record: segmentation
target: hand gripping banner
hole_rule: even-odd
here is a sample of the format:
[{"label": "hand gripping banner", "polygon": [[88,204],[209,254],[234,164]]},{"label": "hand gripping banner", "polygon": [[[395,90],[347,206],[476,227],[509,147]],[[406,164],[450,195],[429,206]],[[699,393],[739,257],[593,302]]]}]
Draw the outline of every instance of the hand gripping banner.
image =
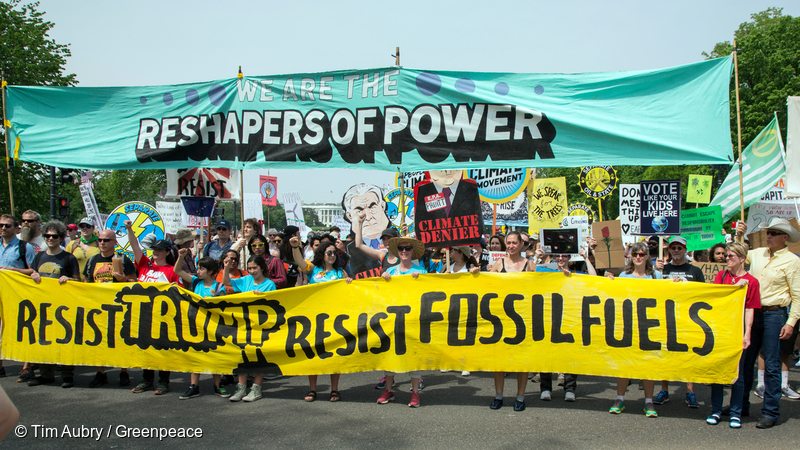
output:
[{"label": "hand gripping banner", "polygon": [[0,271],[3,321],[2,357],[28,362],[162,369],[186,372],[230,373],[234,370],[277,372],[287,375],[361,372],[382,369],[394,371],[456,369],[476,371],[555,372],[710,383],[730,383],[736,378],[742,343],[743,290],[738,287],[656,280],[614,279],[556,273],[478,274],[444,274],[403,277],[356,280],[350,284],[340,281],[265,293],[200,299],[184,289],[164,284],[90,284],[43,279],[39,285],[15,272]]},{"label": "hand gripping banner", "polygon": [[12,153],[22,160],[57,166],[97,169],[214,168],[361,168],[397,171],[476,168],[575,167],[597,164],[638,165],[644,160],[653,165],[733,163],[729,121],[729,80],[733,61],[728,57],[657,70],[607,73],[565,74],[529,74],[430,71],[395,67],[344,71],[247,77],[177,85],[129,87],[7,87],[7,113],[11,124],[9,142],[18,142]]}]

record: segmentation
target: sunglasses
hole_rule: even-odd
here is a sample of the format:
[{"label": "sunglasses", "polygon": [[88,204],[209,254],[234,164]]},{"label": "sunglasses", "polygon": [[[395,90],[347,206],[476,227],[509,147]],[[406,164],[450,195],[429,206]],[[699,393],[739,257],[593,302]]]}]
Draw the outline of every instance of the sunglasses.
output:
[{"label": "sunglasses", "polygon": [[114,239],[106,238],[98,238],[97,241],[101,243],[112,242],[113,240]]},{"label": "sunglasses", "polygon": [[635,257],[644,257],[649,256],[645,253],[632,253],[632,256]]},{"label": "sunglasses", "polygon": [[46,239],[57,239],[61,237],[57,234],[43,234],[43,237]]},{"label": "sunglasses", "polygon": [[779,236],[786,235],[786,233],[778,231],[772,230],[768,230],[766,234],[769,236]]},{"label": "sunglasses", "polygon": [[274,242],[278,244],[280,244],[284,241],[281,239],[276,239]]},{"label": "sunglasses", "polygon": [[216,231],[228,231],[228,229],[224,227],[218,227],[217,226]]},{"label": "sunglasses", "polygon": [[40,220],[36,219],[22,219],[21,221],[24,223],[32,223],[37,222]]},{"label": "sunglasses", "polygon": [[336,253],[334,252],[328,252],[327,250],[324,254],[326,255],[324,256],[336,256]]},{"label": "sunglasses", "polygon": [[81,224],[80,223],[79,228],[84,229],[88,229],[93,228],[93,225]]},{"label": "sunglasses", "polygon": [[669,249],[670,251],[674,251],[685,250],[685,247],[679,246],[670,246]]},{"label": "sunglasses", "polygon": [[735,254],[728,254],[724,257],[729,258],[733,258],[739,256]]},{"label": "sunglasses", "polygon": [[16,227],[12,224],[4,223],[0,223],[0,228],[6,229],[7,228],[13,228]]},{"label": "sunglasses", "polygon": [[409,252],[413,250],[413,247],[411,246],[398,246],[398,251],[409,251]]}]

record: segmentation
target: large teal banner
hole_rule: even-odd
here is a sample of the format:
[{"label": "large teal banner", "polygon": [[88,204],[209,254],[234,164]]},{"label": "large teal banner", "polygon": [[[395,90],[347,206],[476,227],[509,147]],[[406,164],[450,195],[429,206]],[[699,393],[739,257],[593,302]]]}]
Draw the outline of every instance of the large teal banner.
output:
[{"label": "large teal banner", "polygon": [[352,71],[248,77],[190,84],[140,87],[7,87],[7,114],[11,123],[9,143],[18,159],[62,167],[98,169],[175,168],[198,167],[256,168],[348,167],[406,171],[451,168],[571,167],[595,164],[620,165],[728,164],[733,162],[729,128],[729,83],[732,59],[722,58],[654,71],[576,74],[524,74],[427,71],[394,67]]}]

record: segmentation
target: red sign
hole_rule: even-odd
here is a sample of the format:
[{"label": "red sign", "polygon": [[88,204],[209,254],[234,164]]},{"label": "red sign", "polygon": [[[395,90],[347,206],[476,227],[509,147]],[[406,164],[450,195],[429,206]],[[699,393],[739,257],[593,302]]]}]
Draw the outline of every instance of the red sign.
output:
[{"label": "red sign", "polygon": [[261,194],[262,205],[267,206],[277,206],[277,177],[271,176],[264,176],[260,176],[259,188],[260,196]]}]

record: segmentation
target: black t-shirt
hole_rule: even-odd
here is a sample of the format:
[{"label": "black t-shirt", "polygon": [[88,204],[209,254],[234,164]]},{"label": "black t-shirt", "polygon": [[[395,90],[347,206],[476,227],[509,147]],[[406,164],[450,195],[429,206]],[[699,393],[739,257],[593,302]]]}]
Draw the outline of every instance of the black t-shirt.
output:
[{"label": "black t-shirt", "polygon": [[[84,272],[85,279],[89,282],[116,282],[112,275],[113,269],[113,256],[104,257],[100,254],[95,254],[87,263]],[[130,276],[136,276],[136,270],[128,256],[122,255],[123,261],[123,274]]]},{"label": "black t-shirt", "polygon": [[684,277],[688,281],[692,281],[705,282],[704,276],[701,270],[697,267],[687,262],[681,265],[674,265],[669,263],[664,266],[663,272],[664,278],[671,278]]},{"label": "black t-shirt", "polygon": [[50,255],[45,251],[37,253],[33,262],[32,268],[43,277],[58,278],[62,276],[66,276],[73,279],[80,279],[78,263],[77,259],[71,254],[63,250],[55,255]]}]

